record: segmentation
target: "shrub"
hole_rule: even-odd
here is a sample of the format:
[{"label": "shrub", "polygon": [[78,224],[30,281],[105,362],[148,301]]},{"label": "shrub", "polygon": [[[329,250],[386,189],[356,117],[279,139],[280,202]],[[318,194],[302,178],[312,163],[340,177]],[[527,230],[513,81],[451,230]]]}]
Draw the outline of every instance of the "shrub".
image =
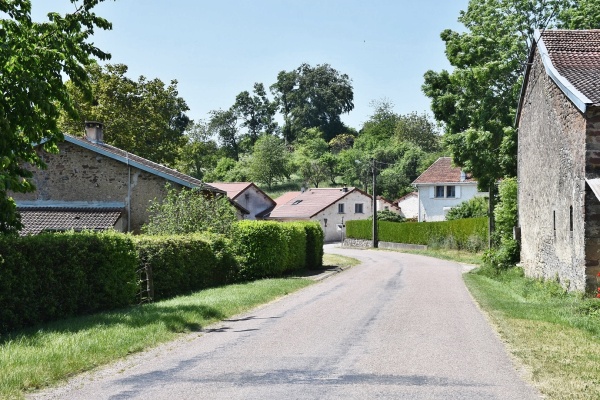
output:
[{"label": "shrub", "polygon": [[494,248],[488,251],[484,256],[484,262],[494,268],[501,269],[506,269],[514,266],[519,261],[520,249],[519,244],[513,237],[513,229],[517,224],[517,183],[516,178],[505,178],[498,187],[499,201],[494,210],[495,231],[493,236]]},{"label": "shrub", "polygon": [[[453,221],[430,222],[416,223],[411,222],[401,223],[382,221],[378,222],[378,240],[389,242],[436,246],[469,250],[474,249],[480,250],[483,244],[487,243],[488,218],[477,218],[475,219],[464,219]],[[347,238],[372,239],[372,221],[364,220],[347,221]]]},{"label": "shrub", "polygon": [[0,269],[0,333],[62,318],[118,308],[131,304],[135,300],[137,262],[133,245],[130,236],[113,232],[83,232],[79,233],[70,232],[21,237],[0,237],[0,253],[3,259]]},{"label": "shrub", "polygon": [[140,236],[135,238],[135,244],[140,266],[150,266],[154,288],[154,300],[159,300],[200,290],[205,288],[217,286],[234,280],[235,274],[235,261],[228,249],[231,243],[221,235],[195,234],[191,235],[153,236]]},{"label": "shrub", "polygon": [[296,223],[281,223],[282,239],[287,242],[288,252],[285,262],[284,272],[296,270],[304,268],[306,263],[306,234],[304,228],[300,225]]},{"label": "shrub", "polygon": [[296,222],[296,224],[302,226],[306,235],[306,249],[305,253],[306,257],[306,261],[305,265],[307,269],[318,269],[323,267],[323,255],[324,233],[319,222],[302,222]]},{"label": "shrub", "polygon": [[488,199],[485,197],[474,197],[470,199],[461,203],[457,206],[449,210],[446,216],[446,221],[469,218],[474,218],[487,217],[488,213]]}]

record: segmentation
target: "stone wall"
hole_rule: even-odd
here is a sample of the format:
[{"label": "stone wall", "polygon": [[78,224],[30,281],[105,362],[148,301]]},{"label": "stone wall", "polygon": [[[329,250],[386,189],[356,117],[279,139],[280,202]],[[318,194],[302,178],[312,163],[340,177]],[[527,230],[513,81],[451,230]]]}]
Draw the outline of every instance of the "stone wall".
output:
[{"label": "stone wall", "polygon": [[527,275],[549,279],[558,279],[562,285],[570,290],[584,290],[586,285],[585,272],[585,176],[586,154],[585,134],[586,128],[585,118],[548,76],[537,53],[530,74],[519,123],[518,175],[519,189],[518,201],[521,232],[521,262]]},{"label": "stone wall", "polygon": [[[142,224],[146,222],[148,217],[147,208],[154,198],[163,199],[166,194],[165,188],[166,180],[160,177],[138,169],[68,142],[59,143],[60,152],[56,154],[43,153],[42,157],[49,168],[45,170],[32,169],[34,174],[33,178],[37,191],[25,194],[19,193],[12,194],[15,200],[68,201],[101,202],[120,202],[125,204],[125,226],[128,227],[128,216],[132,232],[139,232]],[[175,183],[172,187],[179,187]],[[129,209],[131,214],[126,215]]]},{"label": "stone wall", "polygon": [[[596,275],[600,272],[600,202],[591,189],[586,186],[585,216],[585,229],[586,241],[585,245],[587,289],[594,292],[598,286]],[[586,162],[586,176],[589,178],[600,178],[600,108],[589,106],[586,112],[587,119]]]}]

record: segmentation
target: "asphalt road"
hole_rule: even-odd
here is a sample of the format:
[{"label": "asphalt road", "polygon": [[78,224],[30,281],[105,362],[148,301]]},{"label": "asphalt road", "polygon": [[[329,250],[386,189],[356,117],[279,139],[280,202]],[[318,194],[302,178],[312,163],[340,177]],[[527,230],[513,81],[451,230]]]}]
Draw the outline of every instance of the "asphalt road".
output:
[{"label": "asphalt road", "polygon": [[343,249],[327,246],[326,251],[357,257],[363,263],[298,292],[239,316],[210,327],[203,334],[195,333],[175,342],[135,356],[103,369],[77,377],[62,387],[35,394],[32,398],[49,399],[376,399],[535,399],[542,398],[532,387],[525,383],[508,356],[505,348],[471,298],[461,278],[462,267],[458,264],[415,255],[381,251]]}]

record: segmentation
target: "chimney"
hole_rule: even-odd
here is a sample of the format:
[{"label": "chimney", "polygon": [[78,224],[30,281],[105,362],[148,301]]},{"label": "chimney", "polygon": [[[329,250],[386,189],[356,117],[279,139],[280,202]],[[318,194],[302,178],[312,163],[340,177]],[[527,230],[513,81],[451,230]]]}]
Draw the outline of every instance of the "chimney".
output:
[{"label": "chimney", "polygon": [[463,171],[461,171],[460,177],[460,181],[463,182],[466,180],[466,173]]},{"label": "chimney", "polygon": [[92,143],[101,144],[103,143],[103,124],[99,122],[93,121],[85,121],[85,138]]},{"label": "chimney", "polygon": [[341,189],[343,190],[341,191],[345,193],[348,192],[348,187],[344,187]]}]

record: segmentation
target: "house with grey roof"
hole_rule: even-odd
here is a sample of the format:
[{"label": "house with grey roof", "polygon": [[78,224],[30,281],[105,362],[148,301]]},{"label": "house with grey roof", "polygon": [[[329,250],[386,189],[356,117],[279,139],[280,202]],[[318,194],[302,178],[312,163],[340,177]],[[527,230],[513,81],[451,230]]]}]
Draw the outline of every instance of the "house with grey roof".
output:
[{"label": "house with grey roof", "polygon": [[477,196],[486,196],[488,192],[479,192],[477,188],[477,180],[473,178],[470,174],[463,171],[458,167],[452,165],[452,159],[449,157],[440,157],[412,183],[418,191],[418,222],[423,222],[444,221],[449,210],[463,202]]},{"label": "house with grey roof", "polygon": [[339,241],[343,239],[345,223],[350,220],[365,219],[372,215],[372,197],[358,188],[350,187],[342,188],[318,188],[308,189],[302,192],[296,192],[292,195],[276,199],[277,206],[270,212],[267,218],[272,220],[285,221],[304,220],[319,221],[324,232],[324,241],[329,242]]},{"label": "house with grey roof", "polygon": [[165,198],[167,182],[174,188],[200,188],[207,195],[226,195],[226,192],[206,184],[199,180],[172,169],[107,144],[103,142],[102,123],[86,122],[86,135],[81,138],[65,135],[65,140],[58,145],[60,151],[56,154],[41,152],[40,156],[47,165],[46,169],[30,168],[33,174],[32,180],[36,187],[36,191],[29,193],[10,193],[16,202],[24,227],[22,234],[37,233],[44,231],[80,230],[85,229],[101,230],[111,228],[127,232],[140,232],[141,227],[148,219],[147,208],[154,199],[161,200]]},{"label": "house with grey roof", "polygon": [[600,30],[569,31],[565,30],[536,31],[535,42],[530,53],[516,119],[519,140],[518,155],[518,214],[521,237],[521,263],[527,275],[559,280],[563,286],[571,290],[595,290],[598,286],[596,276],[600,270]]}]

